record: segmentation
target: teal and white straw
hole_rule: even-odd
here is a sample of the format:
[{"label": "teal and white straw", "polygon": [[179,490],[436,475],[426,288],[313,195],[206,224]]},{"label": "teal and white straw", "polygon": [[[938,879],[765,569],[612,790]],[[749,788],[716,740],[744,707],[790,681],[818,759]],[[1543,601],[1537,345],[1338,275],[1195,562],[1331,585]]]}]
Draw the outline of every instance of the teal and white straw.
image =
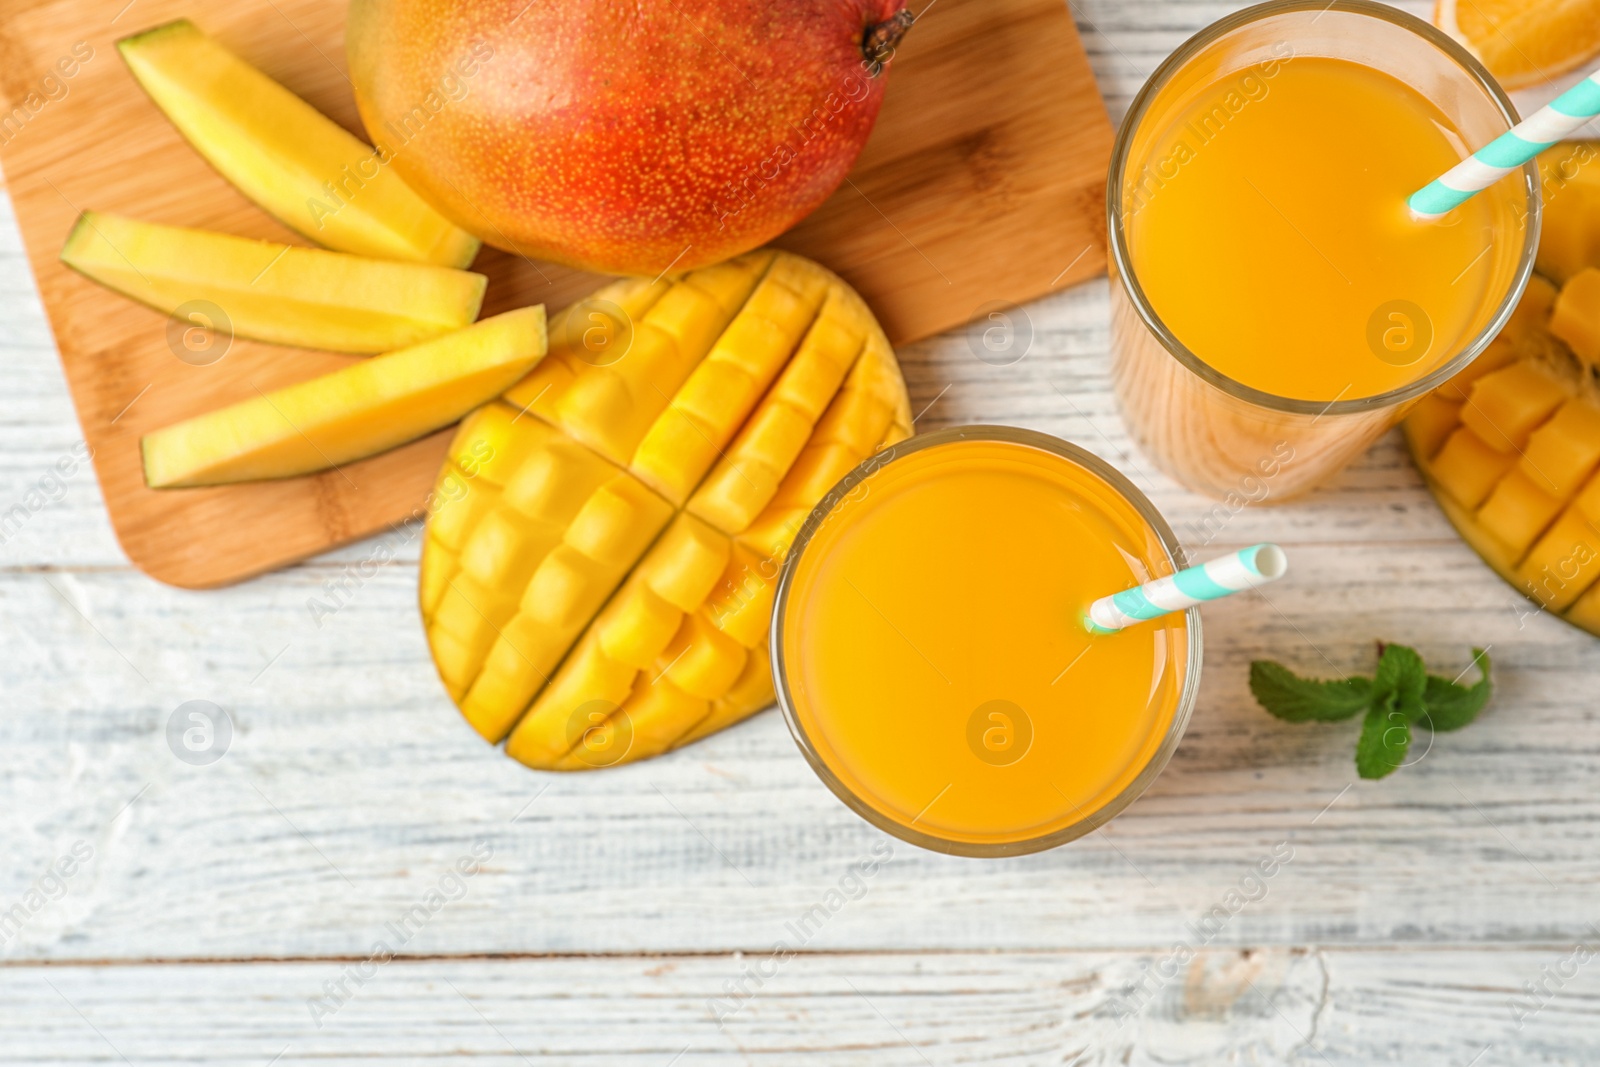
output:
[{"label": "teal and white straw", "polygon": [[1533,159],[1541,152],[1570,135],[1587,122],[1600,114],[1600,70],[1586,79],[1413,195],[1408,202],[1413,212],[1423,218],[1432,219],[1440,217]]},{"label": "teal and white straw", "polygon": [[1275,581],[1287,572],[1287,558],[1282,548],[1274,544],[1259,544],[1096,601],[1090,607],[1084,622],[1090,633],[1113,633],[1141,622],[1195,606]]}]

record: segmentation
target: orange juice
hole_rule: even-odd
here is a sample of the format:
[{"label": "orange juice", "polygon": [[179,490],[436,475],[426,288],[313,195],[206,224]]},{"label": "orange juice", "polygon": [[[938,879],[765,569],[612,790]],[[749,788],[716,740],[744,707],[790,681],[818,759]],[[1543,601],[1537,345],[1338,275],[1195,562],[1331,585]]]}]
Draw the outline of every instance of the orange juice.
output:
[{"label": "orange juice", "polygon": [[1197,677],[1198,624],[1191,614],[1175,614],[1112,635],[1090,636],[1081,621],[1090,601],[1175,570],[1172,536],[1136,489],[1092,457],[1041,434],[966,427],[916,440],[870,473],[858,472],[816,510],[786,568],[772,640],[781,700],[798,739],[826,782],[857,811],[887,830],[926,846],[973,854],[1005,854],[1047,847],[1097,826],[1141,791],[1175,745]]},{"label": "orange juice", "polygon": [[1401,10],[1365,0],[1275,0],[1223,18],[1176,50],[1141,90],[1119,132],[1108,185],[1113,381],[1131,431],[1162,467],[1188,486],[1223,499],[1227,514],[1246,504],[1285,501],[1325,481],[1402,417],[1412,402],[1477,357],[1506,321],[1531,271],[1540,212],[1533,170],[1506,179],[1438,221],[1412,219],[1407,196],[1510,127],[1515,109],[1480,63],[1443,33]]},{"label": "orange juice", "polygon": [[1234,112],[1227,105],[1229,82],[1198,96],[1157,137],[1158,171],[1173,175],[1162,187],[1151,187],[1126,220],[1133,263],[1154,309],[1182,343],[1213,368],[1237,382],[1277,396],[1318,401],[1372,396],[1402,386],[1433,369],[1477,330],[1495,276],[1496,200],[1506,198],[1512,182],[1466,202],[1445,225],[1418,223],[1410,214],[1406,197],[1472,152],[1442,109],[1392,75],[1349,60],[1305,55],[1283,61],[1264,94]]}]

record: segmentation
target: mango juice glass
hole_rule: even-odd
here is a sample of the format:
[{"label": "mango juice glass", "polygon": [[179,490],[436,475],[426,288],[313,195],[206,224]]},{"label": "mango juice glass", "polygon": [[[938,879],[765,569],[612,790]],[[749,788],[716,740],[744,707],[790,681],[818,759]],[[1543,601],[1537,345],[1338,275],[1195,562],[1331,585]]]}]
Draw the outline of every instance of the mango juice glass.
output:
[{"label": "mango juice glass", "polygon": [[1403,417],[1411,404],[1475,359],[1508,320],[1532,270],[1540,212],[1536,168],[1532,163],[1435,224],[1413,220],[1404,202],[1408,194],[1517,121],[1513,105],[1479,62],[1434,27],[1386,5],[1357,0],[1283,0],[1239,11],[1191,38],[1156,70],[1135,100],[1118,133],[1108,183],[1113,382],[1133,434],[1163,469],[1195,491],[1255,503],[1286,500],[1326,480]]},{"label": "mango juice glass", "polygon": [[814,509],[793,543],[778,584],[770,648],[778,700],[801,751],[824,783],[851,809],[886,832],[924,848],[968,856],[1009,856],[1050,848],[1090,832],[1127,807],[1161,771],[1180,741],[1198,691],[1202,646],[1198,611],[1175,613],[1110,635],[1090,635],[1081,621],[1091,601],[1182,568],[1183,553],[1170,529],[1144,496],[1114,469],[1079,448],[1043,434],[1003,427],[963,427],[917,437],[869,459],[838,484]]}]

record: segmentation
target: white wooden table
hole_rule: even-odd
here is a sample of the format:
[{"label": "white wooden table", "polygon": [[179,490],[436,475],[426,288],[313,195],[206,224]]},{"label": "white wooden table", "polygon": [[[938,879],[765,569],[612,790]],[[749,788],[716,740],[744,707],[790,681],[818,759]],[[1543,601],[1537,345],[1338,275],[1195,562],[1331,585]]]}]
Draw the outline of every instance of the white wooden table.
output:
[{"label": "white wooden table", "polygon": [[[407,547],[318,628],[306,601],[375,551],[372,541],[237,588],[202,594],[163,588],[130,568],[112,537],[87,469],[57,483],[46,473],[80,438],[10,213],[0,223],[0,512],[10,510],[0,561],[0,1064],[426,1062],[459,1055],[483,1063],[780,1063],[814,1052],[830,1064],[1077,1063],[1578,1064],[1600,1059],[1600,903],[1593,889],[1600,872],[1600,641],[1527,609],[1452,533],[1393,435],[1327,489],[1294,506],[1238,513],[1214,545],[1277,539],[1292,551],[1294,576],[1270,593],[1208,608],[1204,695],[1177,758],[1145,797],[1104,831],[1048,854],[997,863],[932,856],[902,845],[862,884],[845,876],[889,840],[840,806],[806,767],[774,712],[665,759],[610,772],[561,778],[524,771],[466,730],[434,677],[414,607],[415,550]],[[1106,283],[1102,280],[1028,307],[1036,341],[1017,366],[980,363],[959,334],[901,352],[921,429],[982,420],[1031,426],[1082,443],[1128,471],[1183,534],[1213,505],[1160,478],[1129,443],[1108,390]],[[1369,671],[1378,636],[1417,645],[1432,664],[1465,666],[1470,645],[1491,645],[1500,687],[1489,714],[1386,781],[1355,781],[1353,727],[1283,726],[1255,707],[1244,684],[1249,660],[1267,655],[1309,672]],[[1171,47],[1236,4],[1155,0],[1084,0],[1075,9],[1114,119]],[[226,707],[236,728],[224,757],[208,767],[179,762],[165,739],[174,708],[196,698]],[[1274,848],[1293,857],[1242,905],[1228,894]],[[825,919],[800,943],[788,927],[820,902]],[[463,858],[477,874],[446,877]]]}]

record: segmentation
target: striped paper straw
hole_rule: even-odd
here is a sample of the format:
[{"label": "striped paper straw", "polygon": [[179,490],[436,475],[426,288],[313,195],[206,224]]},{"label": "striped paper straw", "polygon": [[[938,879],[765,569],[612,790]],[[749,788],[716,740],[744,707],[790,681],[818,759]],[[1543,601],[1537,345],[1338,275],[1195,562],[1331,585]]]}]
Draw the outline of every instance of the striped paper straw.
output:
[{"label": "striped paper straw", "polygon": [[1427,219],[1438,218],[1517,169],[1600,114],[1600,70],[1586,79],[1410,197],[1408,202],[1414,214]]},{"label": "striped paper straw", "polygon": [[1259,544],[1096,601],[1090,607],[1084,622],[1090,633],[1112,633],[1144,621],[1189,608],[1271,582],[1283,576],[1288,566],[1285,552],[1276,544]]}]

